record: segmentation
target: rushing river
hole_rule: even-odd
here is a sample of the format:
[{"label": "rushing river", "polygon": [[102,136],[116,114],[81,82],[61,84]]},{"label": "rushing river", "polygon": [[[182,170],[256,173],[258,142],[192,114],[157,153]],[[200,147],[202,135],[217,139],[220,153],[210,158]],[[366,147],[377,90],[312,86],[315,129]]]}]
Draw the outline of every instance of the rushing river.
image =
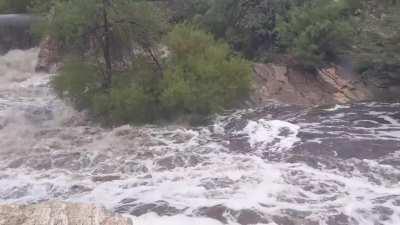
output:
[{"label": "rushing river", "polygon": [[48,86],[52,74],[33,73],[37,55],[37,48],[26,51],[12,51],[0,58],[0,203],[31,203],[52,200],[57,200],[98,204],[116,212],[132,216],[134,224],[153,225],[218,225],[222,224],[237,225],[259,224],[280,225],[400,225],[400,104],[371,102],[327,107],[304,108],[295,106],[269,105],[264,108],[233,112],[217,117],[212,125],[198,128],[145,126],[141,127],[124,126],[113,129],[104,129],[88,121],[83,113],[76,112],[56,97]]}]

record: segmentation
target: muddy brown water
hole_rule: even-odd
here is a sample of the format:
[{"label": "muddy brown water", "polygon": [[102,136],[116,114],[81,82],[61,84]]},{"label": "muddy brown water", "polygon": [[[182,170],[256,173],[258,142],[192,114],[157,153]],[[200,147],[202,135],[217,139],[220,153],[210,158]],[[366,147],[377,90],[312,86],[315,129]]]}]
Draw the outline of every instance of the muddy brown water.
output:
[{"label": "muddy brown water", "polygon": [[186,225],[190,223],[205,225],[233,224],[324,225],[400,225],[400,104],[372,102],[309,108],[285,105],[269,105],[262,108],[232,112],[217,116],[211,125],[192,129],[176,126],[148,126],[136,127],[128,125],[111,129],[104,129],[87,120],[84,113],[77,112],[56,97],[48,86],[52,74],[33,73],[37,55],[37,48],[25,51],[15,50],[0,58],[0,204],[10,203],[27,204],[52,200],[92,203],[103,206],[113,211],[132,217],[136,224],[153,224]]}]

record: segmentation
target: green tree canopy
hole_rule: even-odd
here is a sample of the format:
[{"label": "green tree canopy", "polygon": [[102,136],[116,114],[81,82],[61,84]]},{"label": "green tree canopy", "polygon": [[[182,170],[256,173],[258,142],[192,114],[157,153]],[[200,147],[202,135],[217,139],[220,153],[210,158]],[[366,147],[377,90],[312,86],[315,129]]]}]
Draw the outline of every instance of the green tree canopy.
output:
[{"label": "green tree canopy", "polygon": [[280,18],[279,24],[277,30],[279,32],[280,42],[283,48],[296,57],[304,66],[312,68],[320,66],[328,62],[332,62],[336,60],[338,56],[342,54],[350,48],[353,32],[352,24],[350,22],[350,17],[357,8],[353,1],[343,0],[332,1],[330,0],[317,0],[309,2],[303,6],[291,9],[287,18]]},{"label": "green tree canopy", "polygon": [[28,10],[32,5],[32,0],[1,0],[0,3],[0,14],[13,13],[26,13]]},{"label": "green tree canopy", "polygon": [[54,1],[51,9],[47,15],[48,27],[47,25],[48,33],[62,44],[63,48],[69,51],[82,52],[86,58],[91,57],[93,61],[100,65],[104,74],[103,83],[104,87],[110,87],[111,85],[115,62],[122,62],[135,51],[142,51],[151,52],[153,47],[158,43],[165,28],[165,21],[162,17],[161,11],[150,1],[130,0],[66,0],[64,1]]},{"label": "green tree canopy", "polygon": [[360,72],[366,75],[381,76],[395,78],[400,78],[400,10],[400,2],[396,1],[372,1],[372,0],[363,4],[362,12],[359,16],[357,23],[358,31],[358,35],[354,37],[354,46],[352,54],[355,62]]}]

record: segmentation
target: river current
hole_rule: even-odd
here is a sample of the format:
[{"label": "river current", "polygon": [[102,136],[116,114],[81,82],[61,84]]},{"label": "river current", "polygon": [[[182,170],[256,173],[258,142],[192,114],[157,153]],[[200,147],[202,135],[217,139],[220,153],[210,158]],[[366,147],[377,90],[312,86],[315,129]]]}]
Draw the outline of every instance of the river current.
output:
[{"label": "river current", "polygon": [[25,51],[14,50],[0,57],[0,204],[13,203],[24,204],[54,200],[97,204],[115,212],[130,216],[135,224],[152,225],[219,225],[223,224],[236,225],[262,224],[277,225],[400,225],[400,104],[371,102],[323,107],[304,107],[274,104],[260,108],[229,112],[216,117],[212,125],[193,128],[178,126],[123,126],[111,129],[102,128],[88,120],[83,112],[77,112],[57,97],[48,85],[53,74],[34,73],[38,50],[33,49]]}]

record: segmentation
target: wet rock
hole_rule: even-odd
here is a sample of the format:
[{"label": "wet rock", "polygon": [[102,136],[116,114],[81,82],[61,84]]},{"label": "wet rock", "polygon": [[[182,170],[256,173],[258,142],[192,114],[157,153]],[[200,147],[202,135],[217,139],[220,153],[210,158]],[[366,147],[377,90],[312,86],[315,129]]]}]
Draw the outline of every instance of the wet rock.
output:
[{"label": "wet rock", "polygon": [[225,214],[232,214],[233,212],[232,210],[222,205],[215,205],[217,206],[208,207],[204,207],[197,210],[196,214],[200,216],[204,216],[215,219],[225,224],[227,223],[227,219],[225,216]]},{"label": "wet rock", "polygon": [[187,160],[187,166],[190,167],[194,167],[198,165],[204,161],[205,159],[199,155],[190,155]]},{"label": "wet rock", "polygon": [[25,185],[17,187],[12,187],[12,188],[5,191],[4,192],[2,195],[0,192],[0,198],[3,199],[18,199],[26,195],[31,187],[30,185]]},{"label": "wet rock", "polygon": [[152,159],[154,158],[154,154],[152,152],[148,151],[143,151],[145,152],[139,152],[137,153],[137,157],[135,158],[143,160]]},{"label": "wet rock", "polygon": [[242,225],[259,224],[268,224],[269,222],[267,219],[263,218],[263,216],[259,213],[255,211],[246,209],[247,210],[241,210],[238,212],[237,221],[238,223]]},{"label": "wet rock", "polygon": [[104,154],[99,154],[97,155],[96,155],[92,162],[93,165],[96,165],[104,162],[110,157]]},{"label": "wet rock", "polygon": [[133,173],[147,173],[149,171],[148,168],[141,164],[133,161],[132,161],[125,163],[120,170],[122,171],[120,172],[132,174]]},{"label": "wet rock", "polygon": [[352,224],[356,225],[355,221],[354,221],[348,216],[342,213],[332,216],[330,216],[327,220],[327,225],[348,225]]},{"label": "wet rock", "polygon": [[178,209],[169,205],[170,204],[164,201],[158,201],[154,203],[142,204],[137,204],[129,210],[130,215],[139,216],[152,212],[156,213],[160,216],[172,216],[180,213],[182,211]]},{"label": "wet rock", "polygon": [[26,109],[24,117],[29,121],[33,123],[39,123],[53,119],[53,113],[49,108],[43,107],[33,107]]},{"label": "wet rock", "polygon": [[95,182],[112,182],[110,181],[120,180],[121,178],[121,176],[117,175],[106,175],[104,176],[96,176],[92,177],[92,181]]},{"label": "wet rock", "polygon": [[357,126],[363,127],[366,128],[376,128],[381,126],[380,123],[375,123],[377,122],[362,120],[364,121],[357,121],[355,122]]},{"label": "wet rock", "polygon": [[376,206],[372,209],[372,213],[377,214],[379,215],[379,219],[383,221],[386,221],[391,219],[391,217],[394,213],[394,211],[390,208],[382,206]]},{"label": "wet rock", "polygon": [[189,133],[181,132],[179,132],[177,133],[172,136],[174,143],[179,144],[187,142],[191,140],[192,137],[193,139],[193,134]]},{"label": "wet rock", "polygon": [[80,194],[85,192],[89,192],[93,190],[92,189],[83,185],[75,184],[77,185],[72,185],[69,190],[69,194]]},{"label": "wet rock", "polygon": [[311,212],[295,210],[293,209],[286,209],[281,211],[283,212],[281,213],[288,215],[292,218],[296,218],[303,219],[312,214],[311,213]]},{"label": "wet rock", "polygon": [[329,156],[337,155],[335,156],[342,159],[358,158],[356,159],[378,159],[381,157],[386,156],[397,151],[400,146],[400,142],[396,141],[388,140],[363,140],[340,138],[330,138],[322,140],[318,143],[314,142],[306,142],[305,144],[301,144],[295,147],[295,151],[298,153],[308,154],[312,155]]},{"label": "wet rock", "polygon": [[117,168],[117,166],[112,164],[106,163],[102,163],[96,166],[97,167],[93,172],[93,174],[97,175],[100,174],[111,174],[116,172]]},{"label": "wet rock", "polygon": [[58,154],[52,157],[53,166],[57,168],[67,169],[72,170],[78,170],[82,168],[84,163],[82,159],[81,161],[81,153],[77,152],[73,153],[64,153]]},{"label": "wet rock", "polygon": [[115,136],[120,137],[125,136],[129,136],[127,135],[131,134],[132,130],[133,129],[128,126],[125,127],[117,128],[115,131]]},{"label": "wet rock", "polygon": [[269,224],[269,219],[265,218],[263,214],[255,210],[249,209],[245,209],[237,211],[235,210],[230,209],[222,205],[218,205],[210,207],[205,207],[198,209],[195,213],[200,216],[204,216],[215,219],[225,224],[229,223],[228,222],[228,218],[235,218],[237,222],[238,223],[242,225],[257,224]]},{"label": "wet rock", "polygon": [[21,158],[14,160],[8,164],[8,168],[15,168],[13,169],[21,167],[23,163],[24,163],[26,159],[22,158]]},{"label": "wet rock", "polygon": [[275,224],[280,225],[321,225],[320,221],[318,221],[307,219],[299,219],[290,217],[280,216],[273,216],[273,220]]},{"label": "wet rock", "polygon": [[252,149],[248,141],[245,137],[234,137],[229,140],[228,149],[233,152],[237,152],[245,154],[250,153],[254,151],[254,149]]},{"label": "wet rock", "polygon": [[400,169],[400,159],[387,159],[383,160],[379,163],[381,164],[388,165],[392,165],[390,166],[396,167]]},{"label": "wet rock", "polygon": [[201,186],[209,190],[220,188],[227,188],[233,185],[234,183],[234,181],[226,177],[222,178],[206,178],[201,180]]},{"label": "wet rock", "polygon": [[128,214],[132,208],[136,207],[139,204],[135,201],[137,201],[137,199],[135,199],[127,198],[129,199],[125,199],[120,202],[121,205],[117,207],[116,206],[115,212],[123,214]]},{"label": "wet rock", "polygon": [[400,195],[387,195],[389,196],[380,197],[373,200],[373,203],[380,204],[384,204],[391,201],[398,200],[400,203]]},{"label": "wet rock", "polygon": [[132,225],[132,221],[119,215],[115,215],[101,208],[91,205],[67,203],[55,202],[49,202],[51,203],[46,203],[31,205],[0,205],[0,224],[9,225],[48,225],[50,224],[65,225]]},{"label": "wet rock", "polygon": [[169,156],[156,161],[155,163],[158,170],[172,170],[178,167],[184,167],[185,165],[185,163],[184,158],[178,155],[172,155],[174,156]]},{"label": "wet rock", "polygon": [[52,164],[50,157],[51,156],[45,155],[41,156],[35,157],[34,158],[30,158],[27,162],[27,166],[33,169],[40,170],[47,170],[51,168],[51,164]]},{"label": "wet rock", "polygon": [[276,223],[278,225],[296,225],[292,220],[286,217],[280,216],[273,216],[273,220],[275,224]]}]

